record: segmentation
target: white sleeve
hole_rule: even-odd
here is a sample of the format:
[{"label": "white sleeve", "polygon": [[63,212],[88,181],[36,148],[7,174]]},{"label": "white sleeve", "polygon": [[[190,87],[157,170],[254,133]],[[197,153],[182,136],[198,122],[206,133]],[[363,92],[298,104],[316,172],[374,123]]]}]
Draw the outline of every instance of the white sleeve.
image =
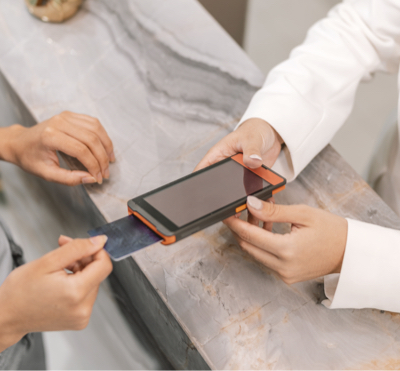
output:
[{"label": "white sleeve", "polygon": [[347,219],[349,224],[347,242],[341,273],[324,276],[325,292],[328,299],[323,301],[324,305],[330,308],[373,308],[396,312],[400,312],[400,231],[382,227],[358,221]]},{"label": "white sleeve", "polygon": [[286,144],[286,153],[281,153],[274,168],[289,180],[293,180],[302,170],[331,140],[351,112],[356,91],[360,81],[369,79],[374,71],[397,72],[400,56],[400,0],[346,0],[330,11],[327,17],[316,24],[310,29],[303,44],[293,50],[289,59],[271,70],[264,85],[255,95],[239,124],[250,118],[260,118],[270,123],[281,136]]}]

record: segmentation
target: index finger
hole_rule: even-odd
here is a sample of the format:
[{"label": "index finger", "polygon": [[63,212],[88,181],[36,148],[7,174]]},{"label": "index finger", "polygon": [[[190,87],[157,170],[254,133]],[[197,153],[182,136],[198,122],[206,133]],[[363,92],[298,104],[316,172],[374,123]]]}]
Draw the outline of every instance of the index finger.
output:
[{"label": "index finger", "polygon": [[259,227],[237,218],[230,218],[225,220],[225,224],[241,239],[246,242],[256,247],[272,254],[280,258],[282,257],[282,251],[286,246],[284,236],[279,234],[276,234]]},{"label": "index finger", "polygon": [[79,273],[80,274],[76,274],[71,278],[74,279],[79,280],[79,285],[83,287],[85,291],[89,291],[100,284],[111,273],[112,269],[112,264],[110,259],[108,255],[105,250],[101,250],[93,255],[93,260],[84,267]]},{"label": "index finger", "polygon": [[230,145],[230,137],[229,139],[230,134],[222,139],[209,150],[203,158],[198,164],[193,171],[197,171],[201,169],[211,165],[226,158],[236,154],[238,151]]},{"label": "index finger", "polygon": [[115,156],[112,142],[107,132],[98,119],[85,114],[71,113],[71,116],[77,121],[79,121],[78,124],[97,135],[102,143],[108,155],[111,162],[115,162]]}]

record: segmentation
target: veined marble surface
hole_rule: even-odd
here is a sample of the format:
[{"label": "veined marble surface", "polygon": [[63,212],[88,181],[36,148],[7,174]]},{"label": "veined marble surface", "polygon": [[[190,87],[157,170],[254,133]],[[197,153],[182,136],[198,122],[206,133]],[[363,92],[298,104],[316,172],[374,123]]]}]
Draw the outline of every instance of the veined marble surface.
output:
[{"label": "veined marble surface", "polygon": [[[128,199],[189,173],[209,148],[232,129],[244,111],[253,93],[263,83],[263,76],[242,51],[195,0],[87,0],[78,15],[62,25],[43,24],[29,15],[20,1],[4,1],[0,2],[0,69],[36,120],[41,121],[65,109],[97,116],[114,140],[117,161],[111,168],[111,179],[101,186],[90,186],[85,189],[100,212],[108,222],[124,216]],[[169,247],[157,243],[137,253],[132,257],[167,309],[211,369],[307,369],[386,368],[400,366],[400,316],[373,310],[329,310],[322,306],[323,287],[316,281],[287,286],[267,270],[239,250],[228,230],[220,223]],[[304,203],[328,209],[339,214],[396,228],[400,228],[400,221],[351,168],[328,146],[277,199],[283,203]]]}]

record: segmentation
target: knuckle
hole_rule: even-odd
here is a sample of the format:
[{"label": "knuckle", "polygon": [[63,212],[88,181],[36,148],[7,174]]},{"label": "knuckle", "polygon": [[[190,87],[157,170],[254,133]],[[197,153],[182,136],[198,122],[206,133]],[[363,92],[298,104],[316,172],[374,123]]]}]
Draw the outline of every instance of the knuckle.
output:
[{"label": "knuckle", "polygon": [[289,266],[285,266],[277,272],[280,277],[285,284],[290,285],[297,282],[295,273],[294,272]]},{"label": "knuckle", "polygon": [[89,150],[88,149],[85,145],[81,144],[80,144],[76,146],[76,151],[78,155],[85,157],[89,154]]},{"label": "knuckle", "polygon": [[90,318],[90,317],[87,318],[81,315],[77,315],[75,319],[74,331],[75,330],[81,330],[85,329],[88,325]]},{"label": "knuckle", "polygon": [[290,270],[286,267],[288,266],[283,266],[285,267],[280,268],[277,272],[282,280],[286,283],[293,277],[291,277],[291,273]]},{"label": "knuckle", "polygon": [[290,285],[292,284],[291,279],[286,277],[281,277],[282,280],[285,284]]},{"label": "knuckle", "polygon": [[297,281],[294,277],[290,277],[285,280],[284,281],[287,285],[291,285],[297,282]]},{"label": "knuckle", "polygon": [[269,215],[272,217],[278,218],[281,213],[281,206],[279,205],[274,204],[266,203],[268,205],[269,209]]},{"label": "knuckle", "polygon": [[246,246],[247,246],[245,242],[241,239],[239,239],[237,240],[238,244],[242,250],[247,251]]},{"label": "knuckle", "polygon": [[106,255],[107,262],[106,265],[105,270],[107,273],[107,275],[111,274],[111,273],[113,269],[113,265],[110,258],[109,258],[107,254]]},{"label": "knuckle", "polygon": [[[89,148],[82,144],[78,144],[80,145],[77,145],[76,150],[77,156],[78,156],[85,159],[90,159],[90,153]],[[90,161],[93,162],[95,161]]]},{"label": "knuckle", "polygon": [[72,289],[65,293],[65,294],[67,297],[67,298],[72,305],[79,305],[83,298],[83,293],[77,288],[73,289]]},{"label": "knuckle", "polygon": [[50,120],[50,125],[55,126],[60,126],[65,120],[65,116],[63,112],[61,113],[56,115],[52,117],[51,122]]},{"label": "knuckle", "polygon": [[80,322],[87,323],[89,320],[91,315],[92,309],[92,307],[91,306],[86,304],[87,305],[81,305],[78,309],[77,314],[77,318],[78,318]]},{"label": "knuckle", "polygon": [[52,140],[54,138],[56,130],[51,126],[46,126],[46,128],[42,131],[40,135],[41,135],[42,141],[45,143]]},{"label": "knuckle", "polygon": [[105,274],[105,276],[107,276],[111,273],[113,269],[113,265],[111,260],[109,256],[105,250],[103,249],[98,252],[100,258],[102,262],[102,272],[106,273]]},{"label": "knuckle", "polygon": [[67,243],[71,245],[70,248],[72,248],[76,250],[76,252],[81,251],[89,247],[91,244],[89,239],[81,239],[77,238]]},{"label": "knuckle", "polygon": [[100,122],[97,118],[90,116],[88,116],[88,118],[90,121],[93,127],[93,128],[98,129],[102,127],[101,123]]},{"label": "knuckle", "polygon": [[89,143],[93,146],[96,146],[100,144],[100,140],[99,140],[98,136],[93,133],[89,133],[88,135],[88,139]]},{"label": "knuckle", "polygon": [[295,257],[295,253],[294,249],[290,246],[284,246],[286,247],[282,247],[280,252],[281,256],[284,260],[289,261],[293,260]]},{"label": "knuckle", "polygon": [[71,114],[71,112],[67,110],[62,111],[59,115],[59,116],[64,118],[70,116]]}]

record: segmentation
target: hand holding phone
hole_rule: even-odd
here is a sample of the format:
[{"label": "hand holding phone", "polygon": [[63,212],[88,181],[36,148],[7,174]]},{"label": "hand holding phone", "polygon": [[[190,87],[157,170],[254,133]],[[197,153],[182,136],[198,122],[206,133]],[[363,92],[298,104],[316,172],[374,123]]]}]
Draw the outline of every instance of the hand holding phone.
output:
[{"label": "hand holding phone", "polygon": [[91,235],[106,234],[109,238],[105,247],[114,260],[118,260],[161,239],[163,244],[171,244],[209,226],[225,219],[245,209],[247,196],[252,195],[265,200],[285,187],[286,180],[265,166],[254,169],[247,168],[243,162],[243,155],[240,153],[135,198],[128,202],[128,210],[131,216],[89,232]]}]

